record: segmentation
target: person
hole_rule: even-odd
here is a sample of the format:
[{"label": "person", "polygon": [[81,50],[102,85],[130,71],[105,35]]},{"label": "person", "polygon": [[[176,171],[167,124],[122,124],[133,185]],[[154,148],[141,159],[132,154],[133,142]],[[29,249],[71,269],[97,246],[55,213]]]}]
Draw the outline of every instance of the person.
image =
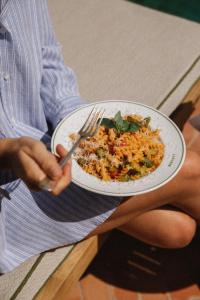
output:
[{"label": "person", "polygon": [[[0,273],[4,273],[12,270],[31,256],[50,249],[76,242],[96,234],[100,234],[114,228],[118,228],[143,241],[156,246],[174,248],[185,247],[192,239],[196,230],[197,223],[200,218],[200,189],[200,157],[197,153],[188,151],[185,163],[178,175],[166,185],[152,192],[146,194],[128,198],[104,196],[87,191],[71,183],[71,167],[70,163],[62,170],[53,154],[49,150],[49,145],[52,133],[59,121],[73,110],[84,103],[79,94],[75,76],[72,70],[64,64],[60,47],[56,39],[49,16],[46,0],[0,0],[0,29],[0,157],[1,210],[0,215]],[[51,193],[39,190],[39,183],[47,175],[56,185]],[[59,144],[56,150],[61,158],[65,155],[67,151]]]}]

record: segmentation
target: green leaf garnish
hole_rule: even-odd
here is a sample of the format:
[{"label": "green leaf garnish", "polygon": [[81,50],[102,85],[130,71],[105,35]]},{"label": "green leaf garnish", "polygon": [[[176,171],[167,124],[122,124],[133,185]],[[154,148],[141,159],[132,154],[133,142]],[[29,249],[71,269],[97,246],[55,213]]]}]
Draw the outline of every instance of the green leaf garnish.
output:
[{"label": "green leaf garnish", "polygon": [[129,122],[125,120],[124,121],[121,115],[121,112],[120,111],[118,112],[117,113],[114,118],[114,123],[117,131],[120,132],[124,132],[128,131],[129,126]]},{"label": "green leaf garnish", "polygon": [[101,122],[101,125],[107,128],[115,128],[115,125],[112,119],[104,118],[103,118]]},{"label": "green leaf garnish", "polygon": [[120,111],[118,111],[114,117],[113,119],[103,118],[101,122],[101,125],[107,128],[112,128],[116,129],[116,131],[120,133],[121,132],[135,132],[139,130],[141,126],[142,125],[138,122],[129,120],[123,120],[122,116]]},{"label": "green leaf garnish", "polygon": [[116,127],[120,129],[122,126],[123,128],[123,123],[124,121],[121,115],[121,113],[119,110],[114,117],[114,122]]},{"label": "green leaf garnish", "polygon": [[116,123],[115,125],[118,131],[121,132],[125,132],[129,131],[129,125],[130,125],[128,121],[124,120],[123,123],[119,124]]},{"label": "green leaf garnish", "polygon": [[129,127],[127,131],[131,132],[135,132],[139,130],[140,129],[140,125],[139,124],[135,122],[128,122],[130,123],[129,126]]},{"label": "green leaf garnish", "polygon": [[153,162],[148,159],[149,158],[145,158],[141,161],[140,162],[140,163],[148,168],[151,168],[153,166]]}]

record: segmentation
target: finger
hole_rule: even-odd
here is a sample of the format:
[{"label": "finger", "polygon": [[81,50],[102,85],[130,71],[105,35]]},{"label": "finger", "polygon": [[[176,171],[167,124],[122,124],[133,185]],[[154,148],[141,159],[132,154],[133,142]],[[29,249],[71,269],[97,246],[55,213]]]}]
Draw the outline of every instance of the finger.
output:
[{"label": "finger", "polygon": [[52,194],[56,196],[60,194],[69,184],[71,180],[71,162],[69,161],[66,165],[63,170],[63,175],[56,184],[56,185],[52,191]]},{"label": "finger", "polygon": [[47,150],[42,143],[38,142],[37,144],[35,143],[32,148],[32,152],[29,153],[30,155],[40,167],[48,177],[52,180],[58,180],[62,175],[62,170],[57,161],[54,155]]},{"label": "finger", "polygon": [[60,144],[59,143],[56,147],[56,151],[59,156],[62,157],[66,155],[67,155],[68,151]]},{"label": "finger", "polygon": [[18,156],[15,162],[16,164],[15,169],[18,176],[26,183],[28,187],[35,190],[38,189],[39,183],[45,176],[45,174],[44,172],[34,160],[28,155],[22,151],[18,153]]},{"label": "finger", "polygon": [[64,172],[66,168],[67,169],[69,166],[71,171],[72,164],[72,160],[70,158],[66,163],[63,168],[63,170]]}]

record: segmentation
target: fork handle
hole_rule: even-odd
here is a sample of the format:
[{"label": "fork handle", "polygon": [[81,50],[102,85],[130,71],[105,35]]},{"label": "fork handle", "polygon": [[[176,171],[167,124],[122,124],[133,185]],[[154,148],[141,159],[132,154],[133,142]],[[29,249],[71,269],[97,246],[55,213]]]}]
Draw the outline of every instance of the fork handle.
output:
[{"label": "fork handle", "polygon": [[61,168],[65,168],[64,167],[66,163],[70,158],[72,154],[76,148],[79,144],[82,138],[80,135],[79,137],[70,150],[59,162],[59,166],[60,164]]},{"label": "fork handle", "polygon": [[[49,191],[50,192],[54,189],[55,185],[55,182],[51,180],[51,179],[46,176],[39,184],[39,188],[43,190]],[[74,144],[68,153],[60,160],[59,165],[62,167],[60,168],[64,168],[64,167],[74,151],[79,144],[82,138],[81,135]]]}]

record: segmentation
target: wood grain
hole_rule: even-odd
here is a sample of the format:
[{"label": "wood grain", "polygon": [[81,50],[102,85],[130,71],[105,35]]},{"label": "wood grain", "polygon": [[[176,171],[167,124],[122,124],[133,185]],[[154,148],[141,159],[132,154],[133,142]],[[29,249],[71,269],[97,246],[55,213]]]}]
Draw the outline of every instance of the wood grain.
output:
[{"label": "wood grain", "polygon": [[200,99],[200,77],[193,85],[191,89],[190,89],[186,95],[183,100],[183,103],[188,102],[193,102],[195,105]]},{"label": "wood grain", "polygon": [[58,268],[50,277],[45,284],[34,298],[36,300],[66,300],[66,295],[67,293],[73,285],[80,277],[84,272],[94,257],[98,252],[103,243],[108,236],[108,234],[104,234],[104,235],[92,237],[77,244],[72,251]]}]

